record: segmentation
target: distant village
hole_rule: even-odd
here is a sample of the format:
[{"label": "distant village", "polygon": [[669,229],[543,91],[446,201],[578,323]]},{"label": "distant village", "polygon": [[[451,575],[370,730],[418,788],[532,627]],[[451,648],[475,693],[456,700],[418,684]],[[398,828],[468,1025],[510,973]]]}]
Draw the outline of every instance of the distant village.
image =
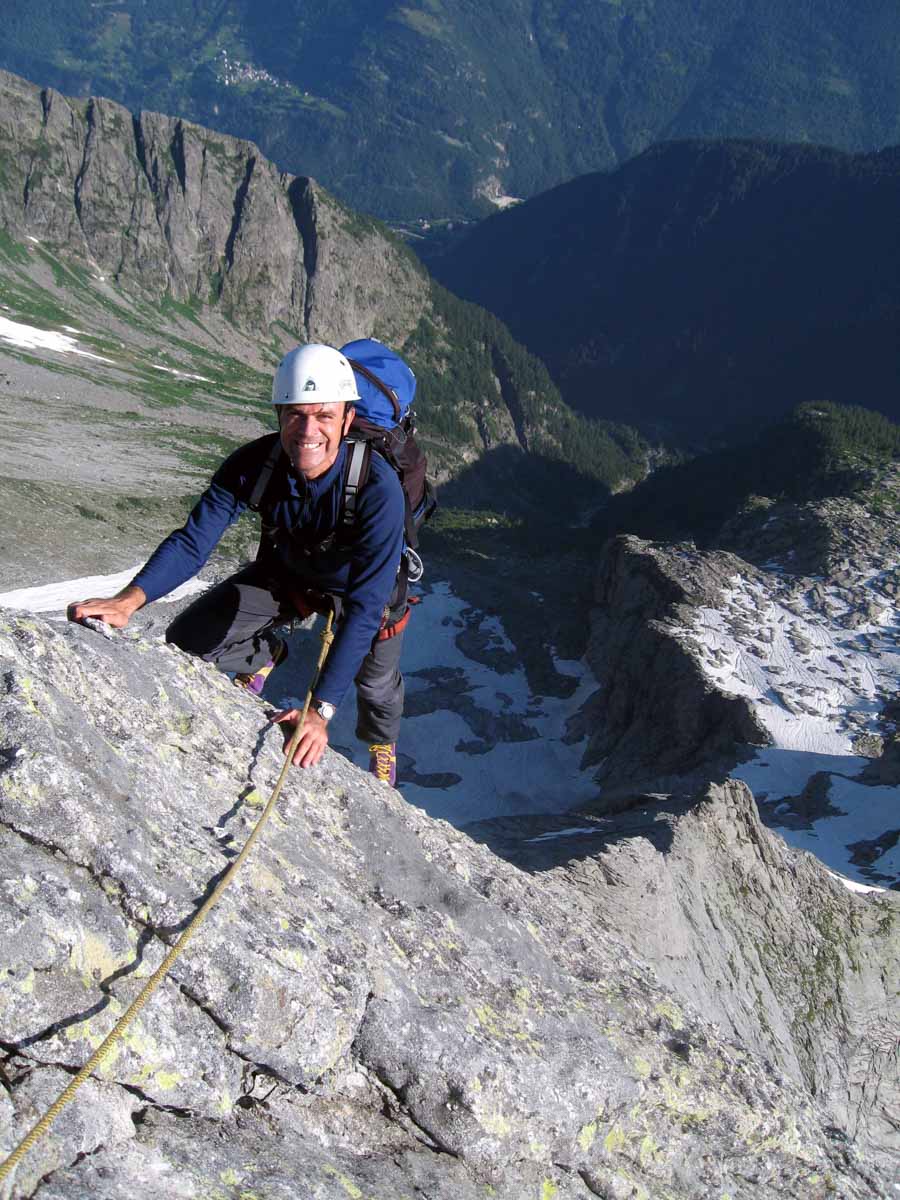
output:
[{"label": "distant village", "polygon": [[217,74],[218,80],[228,86],[244,83],[259,82],[265,83],[278,88],[292,88],[291,84],[277,79],[265,70],[231,59],[226,49],[221,49],[216,56],[219,67]]}]

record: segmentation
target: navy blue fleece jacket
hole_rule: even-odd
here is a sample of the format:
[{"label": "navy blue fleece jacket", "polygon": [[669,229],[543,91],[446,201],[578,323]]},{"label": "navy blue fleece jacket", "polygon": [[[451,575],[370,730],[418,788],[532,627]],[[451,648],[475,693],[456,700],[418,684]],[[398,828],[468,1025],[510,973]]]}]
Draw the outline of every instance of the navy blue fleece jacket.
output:
[{"label": "navy blue fleece jacket", "polygon": [[[377,632],[392,591],[403,546],[405,502],[398,476],[378,453],[371,453],[368,481],[361,490],[352,536],[342,535],[330,549],[319,549],[320,543],[336,530],[340,518],[346,448],[343,443],[334,464],[323,476],[309,481],[294,471],[283,454],[271,478],[260,506],[263,524],[273,532],[269,557],[276,579],[301,591],[305,586],[342,597],[342,618],[316,693],[316,697],[338,706],[348,689]],[[245,510],[256,482],[278,435],[271,433],[238,449],[221,464],[183,527],[164,540],[132,582],[146,593],[148,602],[158,599],[198,573],[225,531]]]}]

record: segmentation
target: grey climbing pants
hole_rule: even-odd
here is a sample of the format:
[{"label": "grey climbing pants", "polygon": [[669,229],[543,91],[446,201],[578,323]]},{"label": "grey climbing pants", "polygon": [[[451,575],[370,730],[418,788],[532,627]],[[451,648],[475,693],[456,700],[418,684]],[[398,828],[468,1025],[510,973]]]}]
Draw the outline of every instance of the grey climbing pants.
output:
[{"label": "grey climbing pants", "polygon": [[[166,632],[166,640],[187,652],[214,663],[225,672],[253,673],[269,661],[278,642],[276,628],[296,618],[297,612],[268,569],[253,563],[206,591],[172,622]],[[357,737],[368,743],[397,742],[404,703],[404,686],[399,664],[404,634],[376,642],[363,660],[355,678],[357,697]]]}]

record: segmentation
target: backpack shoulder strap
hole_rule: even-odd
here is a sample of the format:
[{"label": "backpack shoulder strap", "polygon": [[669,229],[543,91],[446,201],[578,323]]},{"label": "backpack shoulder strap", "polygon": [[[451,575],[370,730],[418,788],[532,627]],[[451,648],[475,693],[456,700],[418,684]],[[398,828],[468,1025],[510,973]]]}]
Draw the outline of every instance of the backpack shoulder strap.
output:
[{"label": "backpack shoulder strap", "polygon": [[248,501],[248,506],[253,513],[259,511],[261,501],[277,464],[283,452],[280,438],[276,437],[275,441],[255,483]]},{"label": "backpack shoulder strap", "polygon": [[363,439],[347,438],[346,442],[348,449],[348,459],[344,482],[341,522],[345,528],[351,527],[355,522],[360,491],[368,479],[371,450],[371,444]]}]

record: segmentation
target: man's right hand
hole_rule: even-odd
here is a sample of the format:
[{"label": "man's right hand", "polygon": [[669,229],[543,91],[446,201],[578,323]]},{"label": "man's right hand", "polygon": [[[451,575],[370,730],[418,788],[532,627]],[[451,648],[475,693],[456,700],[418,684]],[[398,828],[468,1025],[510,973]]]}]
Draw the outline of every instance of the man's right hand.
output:
[{"label": "man's right hand", "polygon": [[[327,723],[315,711],[309,710],[291,760],[293,765],[305,768],[315,766],[321,758],[328,743]],[[283,753],[288,753],[298,721],[302,714],[300,709],[279,710],[269,717],[271,723],[285,723]]]},{"label": "man's right hand", "polygon": [[75,622],[80,622],[87,618],[94,618],[100,620],[113,627],[125,627],[132,615],[146,603],[146,595],[141,588],[129,585],[113,597],[107,598],[96,598],[70,604],[67,610],[68,619]]}]

